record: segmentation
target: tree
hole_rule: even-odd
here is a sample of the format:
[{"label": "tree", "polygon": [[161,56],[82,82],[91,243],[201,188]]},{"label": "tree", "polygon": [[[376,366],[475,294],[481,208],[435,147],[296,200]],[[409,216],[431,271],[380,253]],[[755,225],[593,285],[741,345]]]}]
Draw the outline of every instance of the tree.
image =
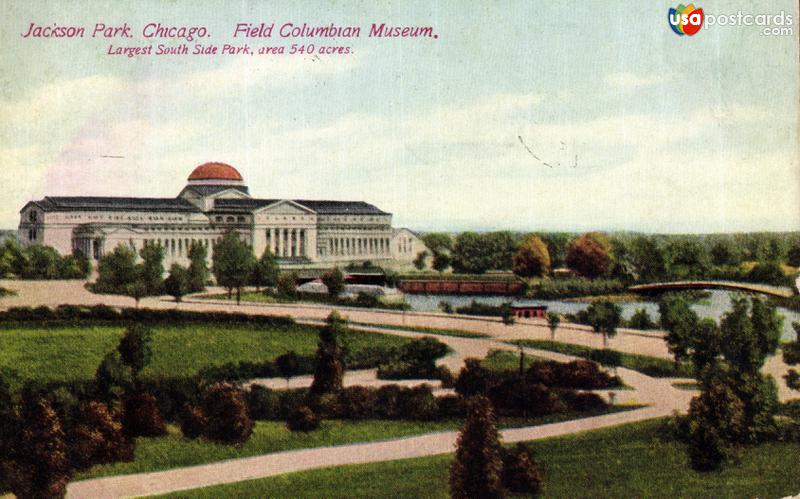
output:
[{"label": "tree", "polygon": [[736,247],[731,239],[725,237],[715,242],[711,247],[710,252],[711,262],[715,265],[719,266],[738,265],[741,261],[741,257]]},{"label": "tree", "polygon": [[714,320],[706,318],[699,321],[694,328],[694,333],[691,338],[691,359],[695,375],[699,379],[707,378],[707,374],[718,367],[722,351],[722,343],[721,331]]},{"label": "tree", "polygon": [[164,248],[160,245],[149,243],[143,246],[139,253],[143,261],[138,268],[139,277],[143,282],[147,295],[160,295],[163,289],[164,282],[163,278],[164,270],[163,264],[164,254]]},{"label": "tree", "polygon": [[[800,322],[796,321],[791,324],[796,334],[796,339],[792,342],[783,346],[783,359],[786,364],[792,366],[800,364]],[[794,369],[790,369],[785,377],[788,386],[795,390],[800,390],[800,373]]]},{"label": "tree", "polygon": [[692,347],[693,334],[699,320],[697,314],[690,308],[690,304],[682,294],[666,293],[659,302],[659,308],[661,327],[668,332],[666,339],[669,350],[674,356],[676,367],[687,358]]},{"label": "tree", "polygon": [[[13,423],[18,429],[14,440],[3,459],[2,465],[5,484],[18,498],[42,498],[65,497],[66,487],[72,473],[69,463],[65,434],[60,419],[49,403],[44,399],[31,394],[23,397],[22,405],[19,410],[19,420]],[[3,425],[11,423],[4,420]]]},{"label": "tree", "polygon": [[489,399],[483,396],[476,396],[467,401],[467,419],[458,437],[455,458],[450,467],[450,497],[461,499],[480,498],[501,498],[506,495],[502,485],[503,467],[500,442],[493,409]]},{"label": "tree", "polygon": [[128,296],[134,299],[136,308],[138,308],[141,298],[147,295],[147,286],[143,280],[138,276],[134,281],[124,286],[123,291],[124,295]]},{"label": "tree", "polygon": [[426,260],[429,255],[429,253],[426,249],[417,254],[413,262],[414,265],[417,270],[424,270],[426,266]]},{"label": "tree", "polygon": [[444,272],[451,264],[451,256],[446,253],[434,253],[432,263],[432,268],[438,272]]},{"label": "tree", "polygon": [[206,290],[206,284],[209,279],[209,271],[206,263],[207,257],[207,246],[201,243],[192,242],[189,249],[188,254],[190,262],[188,269],[189,287],[189,292],[194,293]]},{"label": "tree", "polygon": [[133,382],[133,374],[131,368],[124,363],[118,351],[109,352],[103,359],[96,370],[94,381],[96,394],[104,400],[109,402],[119,400],[122,396],[124,391],[128,389]]},{"label": "tree", "polygon": [[176,263],[171,266],[169,275],[164,282],[164,288],[167,294],[174,297],[175,301],[179,304],[182,300],[182,297],[190,291],[190,274],[188,270]]},{"label": "tree", "polygon": [[593,329],[597,333],[603,334],[603,347],[607,348],[608,338],[616,335],[616,329],[619,325],[621,321],[621,310],[619,306],[609,300],[593,302],[587,309],[587,318]]},{"label": "tree", "polygon": [[278,278],[276,289],[278,296],[289,299],[294,299],[297,294],[297,275],[293,272],[280,274]]},{"label": "tree", "polygon": [[787,252],[787,263],[791,266],[796,267],[800,267],[800,243],[795,243]]},{"label": "tree", "polygon": [[725,380],[715,377],[705,383],[702,393],[691,400],[688,418],[689,455],[692,468],[701,471],[710,471],[719,469],[725,461],[731,458],[737,451],[745,433],[744,404]]},{"label": "tree", "polygon": [[316,354],[316,366],[313,381],[310,389],[312,394],[321,395],[339,391],[342,387],[345,368],[343,358],[343,349],[339,342],[341,337],[347,330],[347,322],[334,310],[326,320],[326,326],[320,329],[318,348]]},{"label": "tree", "polygon": [[120,341],[117,349],[123,363],[131,368],[134,380],[138,380],[139,375],[146,365],[148,365],[152,357],[152,332],[150,328],[140,323],[134,323],[126,328],[125,333]]},{"label": "tree", "polygon": [[548,326],[551,332],[551,339],[555,340],[556,331],[560,324],[561,318],[559,314],[552,311],[548,311],[546,315]]},{"label": "tree", "polygon": [[427,249],[434,254],[449,253],[453,247],[453,240],[449,233],[429,233],[421,237]]},{"label": "tree", "polygon": [[98,276],[95,287],[98,292],[120,293],[124,290],[125,286],[135,281],[137,276],[136,259],[136,252],[127,245],[120,244],[110,253],[103,256],[98,263]]},{"label": "tree", "polygon": [[513,270],[515,274],[524,277],[539,277],[549,273],[551,263],[548,249],[544,242],[537,236],[533,235],[529,235],[520,243],[519,247],[513,257]]},{"label": "tree", "polygon": [[31,279],[55,279],[59,277],[59,266],[61,262],[61,258],[58,252],[50,246],[36,245],[27,248],[28,257],[23,272],[23,277]]},{"label": "tree", "polygon": [[501,319],[504,325],[509,326],[514,325],[516,321],[516,318],[512,307],[510,302],[505,302],[500,306],[500,311]]},{"label": "tree", "polygon": [[498,232],[481,234],[473,232],[465,232],[457,235],[451,255],[452,259],[451,264],[455,272],[464,273],[481,274],[491,269],[498,270],[508,270],[512,268],[513,255],[516,250],[516,242],[511,234],[507,232]]},{"label": "tree", "polygon": [[655,238],[651,237],[640,236],[634,239],[631,244],[631,258],[639,280],[646,282],[651,282],[659,280],[665,277],[666,273],[666,256]]},{"label": "tree", "polygon": [[597,238],[591,234],[586,234],[571,241],[568,247],[567,252],[566,262],[569,267],[585,277],[594,278],[607,274],[611,267],[612,261],[609,253],[609,249],[602,244]]},{"label": "tree", "polygon": [[229,297],[235,288],[237,305],[241,303],[241,290],[251,276],[256,262],[255,258],[250,247],[241,240],[237,232],[229,231],[223,237],[216,247],[213,256],[213,272],[219,285],[227,288]]},{"label": "tree", "polygon": [[256,286],[257,292],[262,287],[270,287],[276,285],[280,271],[278,263],[275,257],[267,247],[254,267],[251,280],[252,284]]},{"label": "tree", "polygon": [[656,329],[657,325],[652,319],[649,314],[645,308],[637,309],[628,322],[628,327],[635,329],[646,330]]},{"label": "tree", "polygon": [[669,272],[673,278],[679,279],[688,278],[694,279],[703,278],[708,274],[711,265],[711,261],[706,247],[695,238],[682,238],[675,239],[668,244],[667,251],[669,258]]},{"label": "tree", "polygon": [[323,274],[322,279],[323,284],[326,286],[329,297],[336,300],[345,288],[345,281],[343,273],[336,266],[331,270]]}]

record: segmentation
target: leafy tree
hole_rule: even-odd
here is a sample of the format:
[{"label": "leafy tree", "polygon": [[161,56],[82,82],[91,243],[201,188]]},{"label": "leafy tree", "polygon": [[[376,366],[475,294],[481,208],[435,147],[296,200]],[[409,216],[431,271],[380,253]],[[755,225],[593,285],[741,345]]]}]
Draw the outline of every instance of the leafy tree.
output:
[{"label": "leafy tree", "polygon": [[510,302],[506,302],[501,305],[500,309],[500,313],[501,319],[504,325],[509,326],[514,325],[516,321],[516,318]]},{"label": "leafy tree", "polygon": [[603,347],[607,348],[608,338],[616,335],[616,329],[619,325],[621,321],[621,310],[619,306],[609,300],[592,302],[587,309],[587,318],[589,323],[595,332],[603,335]]},{"label": "leafy tree", "polygon": [[791,279],[788,278],[779,264],[774,262],[758,263],[747,273],[746,278],[747,281],[759,283],[764,283],[777,286],[783,286],[791,283]]},{"label": "leafy tree", "polygon": [[611,268],[612,262],[609,249],[600,242],[596,237],[590,234],[586,234],[571,241],[568,247],[567,252],[566,262],[569,267],[585,277],[594,278],[607,274]]},{"label": "leafy tree", "polygon": [[513,270],[515,274],[524,277],[539,277],[549,273],[551,261],[548,249],[544,242],[538,236],[530,235],[520,243],[519,247],[513,257]]},{"label": "leafy tree", "polygon": [[176,263],[171,266],[169,275],[164,282],[164,288],[167,294],[174,297],[175,301],[179,304],[182,300],[182,297],[188,293],[191,288],[190,281],[190,274],[188,270]]},{"label": "leafy tree", "polygon": [[147,289],[146,285],[142,279],[137,277],[134,281],[124,286],[123,290],[123,294],[130,297],[134,299],[136,308],[138,308],[140,301],[143,297],[147,295]]},{"label": "leafy tree", "polygon": [[322,279],[323,284],[326,286],[329,297],[335,299],[345,290],[345,281],[343,273],[336,266],[331,270],[323,274]]},{"label": "leafy tree", "polygon": [[473,232],[464,232],[457,236],[451,253],[452,259],[451,264],[455,272],[462,273],[482,274],[488,270],[507,270],[512,268],[513,255],[516,249],[516,242],[511,234],[507,232],[498,232],[481,234]]},{"label": "leafy tree", "polygon": [[127,245],[120,244],[110,253],[103,256],[98,263],[98,276],[96,284],[97,291],[102,292],[121,293],[127,285],[134,282],[137,278],[136,257],[136,252]]},{"label": "leafy tree", "polygon": [[206,262],[207,258],[207,248],[204,244],[193,242],[190,246],[188,253],[190,263],[188,268],[189,288],[189,292],[197,292],[204,291],[210,275]]},{"label": "leafy tree", "polygon": [[426,260],[430,254],[427,250],[423,250],[417,254],[413,262],[414,265],[417,270],[424,270],[426,266]]},{"label": "leafy tree", "polygon": [[722,340],[721,331],[714,320],[706,318],[699,321],[694,328],[694,333],[691,339],[691,358],[694,370],[695,376],[702,379],[710,372],[718,366],[722,351]]},{"label": "leafy tree", "polygon": [[313,394],[319,395],[340,391],[343,385],[344,367],[344,353],[339,339],[347,330],[347,322],[335,311],[332,311],[326,320],[326,326],[320,329],[318,348],[316,354],[316,366],[313,381],[310,389]]},{"label": "leafy tree", "polygon": [[669,271],[673,278],[681,279],[688,278],[696,279],[706,277],[710,269],[711,263],[708,252],[705,247],[695,238],[680,238],[674,240],[668,245],[667,252],[669,256]]},{"label": "leafy tree", "polygon": [[467,418],[465,424],[458,437],[455,458],[450,467],[450,494],[452,498],[462,499],[475,498],[499,498],[506,497],[502,482],[503,467],[499,437],[494,413],[490,400],[483,396],[475,396],[467,402]]},{"label": "leafy tree", "polygon": [[741,261],[741,257],[736,247],[731,239],[727,238],[723,238],[715,242],[712,246],[710,251],[710,255],[712,263],[719,266],[734,265],[738,265]]},{"label": "leafy tree", "polygon": [[287,380],[287,385],[288,385],[290,378],[300,373],[300,359],[294,351],[290,351],[277,357],[274,362],[279,374]]},{"label": "leafy tree", "polygon": [[551,267],[556,268],[563,267],[565,263],[567,246],[571,238],[571,235],[566,233],[547,233],[539,235],[547,246],[551,261]]},{"label": "leafy tree", "polygon": [[26,395],[19,410],[19,420],[13,423],[4,420],[3,425],[11,423],[18,428],[14,442],[9,446],[8,453],[3,459],[2,464],[6,485],[18,498],[42,498],[65,497],[66,487],[72,473],[69,463],[65,434],[60,419],[47,400],[31,395]]},{"label": "leafy tree", "polygon": [[28,257],[23,272],[23,277],[33,279],[55,279],[59,277],[59,266],[61,258],[58,252],[52,247],[40,245],[34,245],[27,248]]},{"label": "leafy tree", "polygon": [[249,246],[243,242],[236,231],[228,231],[216,246],[213,256],[213,272],[219,285],[227,288],[229,297],[235,288],[237,304],[240,304],[242,287],[246,284],[251,276],[256,260]]},{"label": "leafy tree", "polygon": [[436,252],[438,253],[434,253],[432,263],[432,268],[438,272],[443,272],[449,268],[451,264],[452,260],[451,256],[446,253],[440,253]]},{"label": "leafy tree", "polygon": [[163,277],[164,271],[163,263],[164,257],[164,249],[161,245],[153,244],[145,244],[139,252],[139,255],[143,260],[139,267],[139,278],[143,281],[147,295],[161,295],[164,283]]},{"label": "leafy tree", "polygon": [[656,329],[657,325],[651,318],[646,309],[643,308],[639,309],[633,314],[628,322],[628,327],[635,329],[646,330]]},{"label": "leafy tree", "polygon": [[422,237],[422,240],[425,245],[433,254],[447,253],[453,250],[453,240],[449,233],[428,233]]},{"label": "leafy tree", "polygon": [[666,339],[669,350],[674,355],[676,367],[687,358],[692,347],[693,334],[699,320],[697,314],[690,308],[690,304],[682,294],[666,293],[659,302],[659,308],[661,327],[668,332]]},{"label": "leafy tree", "polygon": [[551,332],[551,339],[555,340],[556,331],[560,324],[561,318],[559,314],[553,311],[548,311],[546,315],[548,326]]},{"label": "leafy tree", "polygon": [[795,243],[787,252],[787,263],[791,266],[796,267],[800,267],[800,243]]},{"label": "leafy tree", "polygon": [[150,328],[140,323],[134,323],[127,327],[125,333],[121,339],[117,349],[123,363],[131,368],[133,374],[134,380],[137,380],[141,372],[149,363],[152,357],[152,332]]},{"label": "leafy tree", "polygon": [[719,469],[724,462],[736,454],[745,433],[745,406],[730,386],[722,379],[714,378],[706,384],[702,393],[691,401],[688,417],[689,456],[692,468],[701,471],[710,471]]},{"label": "leafy tree", "polygon": [[297,276],[293,271],[288,273],[284,273],[279,276],[276,287],[276,291],[279,296],[284,298],[293,299],[297,296]]},{"label": "leafy tree", "polygon": [[651,237],[640,236],[633,240],[631,246],[631,258],[639,280],[646,282],[652,282],[662,279],[666,274],[666,256],[657,241]]},{"label": "leafy tree", "polygon": [[[796,339],[792,342],[783,346],[783,359],[786,364],[792,366],[800,364],[800,322],[796,321],[791,324],[796,334]],[[790,369],[785,378],[789,387],[795,390],[800,390],[800,373],[794,369]]]},{"label": "leafy tree", "polygon": [[280,270],[277,260],[270,250],[266,248],[254,268],[251,280],[256,287],[257,291],[262,287],[276,286]]}]

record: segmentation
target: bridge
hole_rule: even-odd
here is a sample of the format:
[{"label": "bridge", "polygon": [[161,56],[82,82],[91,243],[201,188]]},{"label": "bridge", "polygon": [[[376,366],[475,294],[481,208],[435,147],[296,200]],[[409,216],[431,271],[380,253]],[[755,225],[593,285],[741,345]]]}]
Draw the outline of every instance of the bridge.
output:
[{"label": "bridge", "polygon": [[677,282],[654,283],[631,286],[627,289],[632,292],[642,294],[652,294],[670,291],[674,291],[700,289],[717,289],[753,293],[758,293],[774,297],[783,298],[789,298],[796,294],[792,288],[766,285],[762,284],[722,281],[675,281]]}]

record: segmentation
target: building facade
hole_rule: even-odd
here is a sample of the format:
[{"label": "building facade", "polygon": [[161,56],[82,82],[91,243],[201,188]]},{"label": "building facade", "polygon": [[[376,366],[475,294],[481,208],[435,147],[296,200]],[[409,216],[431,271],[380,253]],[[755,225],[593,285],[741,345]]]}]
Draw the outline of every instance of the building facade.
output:
[{"label": "building facade", "polygon": [[392,229],[392,215],[366,202],[353,201],[298,200],[253,198],[238,171],[230,165],[214,162],[200,165],[189,175],[187,184],[176,198],[75,197],[48,197],[27,203],[20,212],[19,239],[24,245],[41,244],[51,246],[64,255],[77,250],[95,261],[122,243],[139,251],[145,244],[158,244],[165,248],[165,268],[173,263],[188,264],[188,250],[192,244],[205,244],[211,259],[214,245],[228,231],[234,230],[260,256],[268,247],[284,266],[319,264],[326,266],[368,261],[379,263],[383,261],[411,262],[424,245],[410,229]]}]

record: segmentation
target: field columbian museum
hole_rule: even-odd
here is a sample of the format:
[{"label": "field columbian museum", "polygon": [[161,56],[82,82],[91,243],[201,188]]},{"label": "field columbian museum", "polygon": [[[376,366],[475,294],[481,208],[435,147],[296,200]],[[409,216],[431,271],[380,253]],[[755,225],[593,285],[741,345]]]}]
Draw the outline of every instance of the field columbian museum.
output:
[{"label": "field columbian museum", "polygon": [[29,202],[22,208],[18,234],[23,245],[42,244],[51,246],[63,254],[79,251],[94,261],[121,244],[127,244],[139,251],[145,244],[159,244],[165,248],[165,267],[176,263],[187,264],[190,244],[198,242],[207,246],[210,259],[214,245],[226,231],[236,230],[258,257],[268,247],[284,266],[315,264],[326,266],[368,261],[377,263],[390,260],[410,262],[425,246],[411,230],[391,228],[392,215],[363,201],[261,199],[251,197],[240,173],[230,165],[212,162],[200,165],[188,176],[188,183],[176,198],[85,197],[45,197],[41,200]]}]

